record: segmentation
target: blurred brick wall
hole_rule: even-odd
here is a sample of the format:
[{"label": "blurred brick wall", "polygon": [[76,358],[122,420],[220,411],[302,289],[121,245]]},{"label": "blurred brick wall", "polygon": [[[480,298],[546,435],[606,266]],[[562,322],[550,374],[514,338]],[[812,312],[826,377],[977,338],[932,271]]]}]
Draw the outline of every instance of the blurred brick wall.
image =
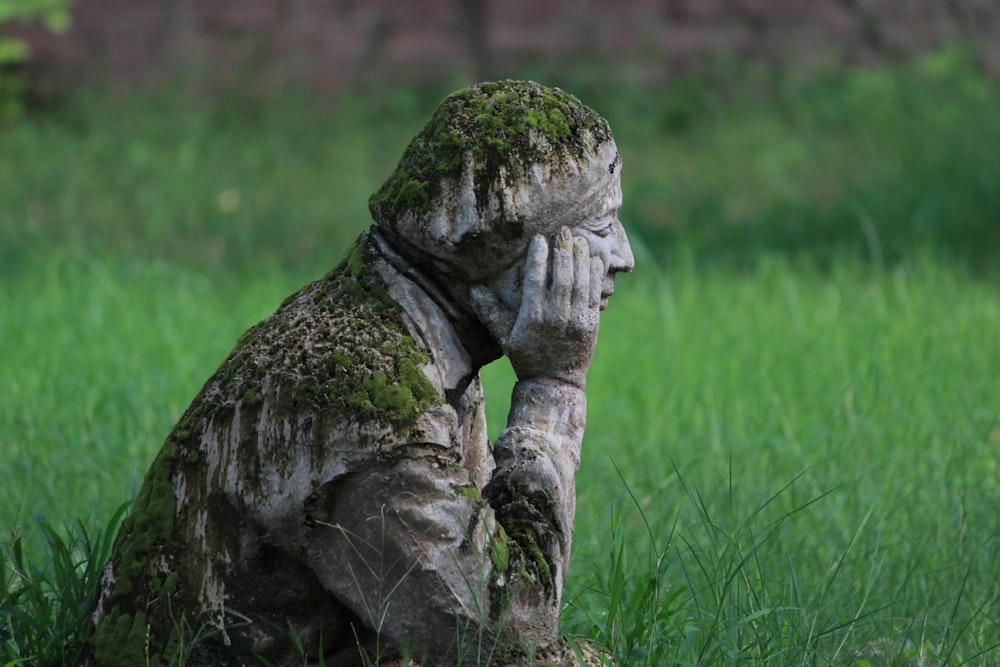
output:
[{"label": "blurred brick wall", "polygon": [[159,82],[184,72],[224,83],[241,77],[254,86],[294,85],[330,92],[366,82],[386,85],[409,81],[443,82],[459,77],[478,78],[552,69],[581,62],[611,65],[607,70],[655,81],[723,51],[745,58],[808,62],[833,58],[850,62],[909,55],[959,38],[976,42],[986,66],[1000,73],[1000,0],[76,0],[71,32],[56,37],[31,26],[14,26],[16,33],[28,37],[34,51],[29,71],[42,81],[106,80],[118,88]]}]

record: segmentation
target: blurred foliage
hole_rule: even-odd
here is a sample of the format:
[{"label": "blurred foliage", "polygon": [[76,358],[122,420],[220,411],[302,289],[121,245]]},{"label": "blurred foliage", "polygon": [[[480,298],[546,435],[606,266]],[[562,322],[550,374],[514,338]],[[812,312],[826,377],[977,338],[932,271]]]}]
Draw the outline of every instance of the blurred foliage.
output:
[{"label": "blurred foliage", "polygon": [[683,245],[697,257],[744,265],[763,253],[806,254],[824,263],[846,252],[877,264],[894,263],[917,247],[927,247],[983,270],[992,269],[1000,252],[1000,119],[1000,88],[980,70],[970,52],[958,48],[938,51],[910,64],[828,71],[810,76],[776,70],[721,67],[680,83],[654,98],[639,98],[640,105],[607,109],[625,156],[626,207],[631,219],[655,248]]},{"label": "blurred foliage", "polygon": [[[666,263],[677,255],[745,267],[762,253],[804,254],[823,262],[846,253],[880,265],[894,262],[917,248],[928,247],[980,270],[994,269],[1000,238],[1000,91],[966,51],[955,47],[906,64],[805,73],[721,61],[654,90],[626,83],[609,84],[611,77],[545,77],[544,83],[565,87],[609,118],[625,161],[623,222],[652,259]],[[168,260],[225,272],[271,266],[305,278],[331,266],[358,232],[371,224],[366,200],[392,170],[407,143],[448,90],[412,87],[355,93],[334,102],[282,92],[280,99],[233,93],[196,97],[177,87],[123,97],[88,90],[55,111],[34,114],[0,132],[0,173],[17,175],[0,181],[0,272],[29,269],[35,256],[62,245],[80,246],[97,257],[120,256]]]},{"label": "blurred foliage", "polygon": [[0,0],[0,124],[8,123],[22,116],[25,111],[25,101],[26,85],[17,68],[27,60],[30,54],[29,46],[24,40],[4,36],[3,31],[4,26],[12,22],[39,22],[47,30],[53,32],[63,32],[68,29],[70,22],[70,8],[71,0]]}]

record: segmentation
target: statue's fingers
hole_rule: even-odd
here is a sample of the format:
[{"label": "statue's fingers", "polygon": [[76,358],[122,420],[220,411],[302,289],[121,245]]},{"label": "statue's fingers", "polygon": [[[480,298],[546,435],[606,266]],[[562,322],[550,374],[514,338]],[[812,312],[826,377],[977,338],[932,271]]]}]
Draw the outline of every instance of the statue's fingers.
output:
[{"label": "statue's fingers", "polygon": [[571,314],[573,283],[573,239],[568,229],[564,226],[556,236],[553,252],[551,296],[549,305],[550,311],[558,322],[568,322]]},{"label": "statue's fingers", "polygon": [[603,262],[600,257],[588,255],[584,270],[587,276],[585,288],[578,303],[574,307],[574,326],[582,333],[591,332],[595,333],[599,325],[600,301],[604,271]]},{"label": "statue's fingers", "polygon": [[590,290],[591,272],[589,244],[584,237],[576,237],[573,244],[573,273],[572,310],[575,313],[588,308],[590,303]]},{"label": "statue's fingers", "polygon": [[545,296],[545,284],[549,250],[548,245],[544,237],[536,234],[529,245],[525,261],[523,283],[522,299],[518,315],[519,319],[529,319],[533,321],[538,321],[543,317]]},{"label": "statue's fingers", "polygon": [[592,309],[596,309],[600,307],[601,296],[605,272],[604,262],[601,257],[595,256],[591,258],[590,267],[589,298],[589,305]]}]

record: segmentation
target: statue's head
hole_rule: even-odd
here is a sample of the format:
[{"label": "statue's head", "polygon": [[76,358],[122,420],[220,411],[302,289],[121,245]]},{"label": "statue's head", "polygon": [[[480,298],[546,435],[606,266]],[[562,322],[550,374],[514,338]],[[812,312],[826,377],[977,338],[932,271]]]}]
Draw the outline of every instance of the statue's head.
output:
[{"label": "statue's head", "polygon": [[604,263],[612,280],[615,272],[632,270],[632,252],[616,215],[621,206],[620,158],[607,121],[570,94],[532,82],[502,81],[478,84],[448,96],[408,146],[395,171],[368,202],[373,216],[380,226],[432,258],[437,268],[451,278],[470,283],[490,282],[522,260],[533,235],[553,236],[562,226],[593,235],[592,253],[605,252]]}]

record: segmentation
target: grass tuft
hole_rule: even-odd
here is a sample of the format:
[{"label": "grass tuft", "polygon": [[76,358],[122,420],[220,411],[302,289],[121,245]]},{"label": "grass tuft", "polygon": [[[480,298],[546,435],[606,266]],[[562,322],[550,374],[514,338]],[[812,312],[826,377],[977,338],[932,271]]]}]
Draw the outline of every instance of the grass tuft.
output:
[{"label": "grass tuft", "polygon": [[89,636],[90,617],[94,609],[99,579],[110,554],[117,528],[130,504],[125,502],[116,510],[103,528],[95,531],[88,530],[83,521],[55,528],[41,513],[34,515],[34,524],[41,537],[43,545],[39,553],[26,552],[24,537],[16,531],[12,531],[8,542],[0,547],[0,659],[5,664],[58,665],[75,665],[81,661],[83,644]]}]

